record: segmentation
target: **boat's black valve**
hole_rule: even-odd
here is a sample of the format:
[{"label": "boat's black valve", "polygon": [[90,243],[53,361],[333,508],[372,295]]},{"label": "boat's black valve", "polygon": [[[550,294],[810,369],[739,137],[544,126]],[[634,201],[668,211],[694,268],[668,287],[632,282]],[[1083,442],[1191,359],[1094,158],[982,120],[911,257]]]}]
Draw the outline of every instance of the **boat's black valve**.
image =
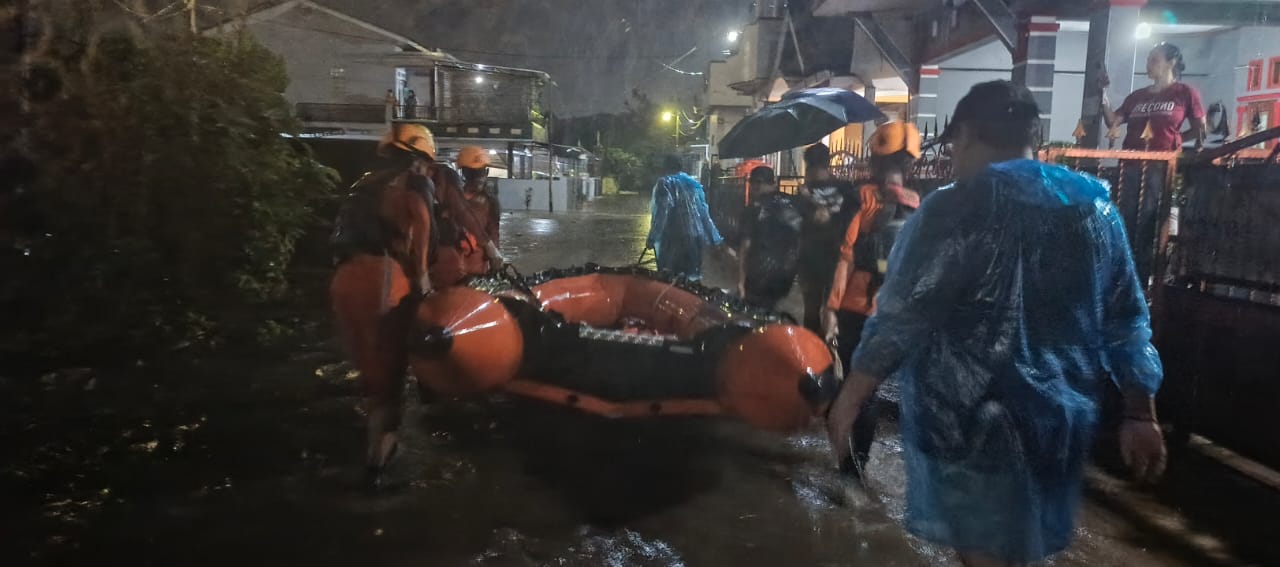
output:
[{"label": "boat's black valve", "polygon": [[424,330],[420,330],[410,334],[409,348],[415,355],[426,358],[442,356],[449,353],[453,344],[453,336],[450,331],[442,327],[435,327]]},{"label": "boat's black valve", "polygon": [[815,407],[831,402],[836,396],[840,389],[840,381],[836,376],[836,365],[833,364],[820,374],[811,371],[802,376],[799,382],[799,390],[804,399]]}]

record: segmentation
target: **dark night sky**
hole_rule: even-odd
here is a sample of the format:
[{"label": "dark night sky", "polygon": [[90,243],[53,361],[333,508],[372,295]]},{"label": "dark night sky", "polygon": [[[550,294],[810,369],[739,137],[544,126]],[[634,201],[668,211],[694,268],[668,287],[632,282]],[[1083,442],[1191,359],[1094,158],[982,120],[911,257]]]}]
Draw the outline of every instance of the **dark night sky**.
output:
[{"label": "dark night sky", "polygon": [[696,45],[699,49],[674,67],[700,73],[726,46],[725,33],[748,22],[750,0],[317,0],[324,4],[411,38],[429,47],[444,49],[462,60],[544,70],[557,82],[549,94],[553,110],[562,115],[583,115],[620,110],[630,90],[637,87],[660,103],[681,102],[687,109],[702,89],[703,77],[682,75],[664,69],[661,64],[672,61]]}]

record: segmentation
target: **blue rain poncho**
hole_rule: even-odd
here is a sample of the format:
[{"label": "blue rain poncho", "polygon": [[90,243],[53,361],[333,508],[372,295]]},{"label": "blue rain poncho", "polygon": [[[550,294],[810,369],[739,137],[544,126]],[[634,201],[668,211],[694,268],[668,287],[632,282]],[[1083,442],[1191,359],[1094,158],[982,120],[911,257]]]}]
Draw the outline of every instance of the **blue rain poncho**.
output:
[{"label": "blue rain poncho", "polygon": [[684,172],[660,177],[653,190],[651,229],[646,244],[654,249],[658,269],[684,275],[689,278],[696,280],[701,278],[702,251],[707,244],[719,246],[724,241],[711,219],[702,184]]},{"label": "blue rain poncho", "polygon": [[1124,391],[1154,395],[1162,379],[1161,363],[1151,341],[1149,314],[1135,270],[1123,224],[1102,181],[1029,159],[998,163],[975,178],[935,192],[907,222],[891,254],[887,280],[879,293],[877,311],[868,323],[850,366],[871,375],[898,379],[907,476],[907,530],[930,541],[1012,562],[1032,562],[1064,549],[1069,544],[1081,488],[1083,464],[1093,436],[1100,396],[1108,378]]}]

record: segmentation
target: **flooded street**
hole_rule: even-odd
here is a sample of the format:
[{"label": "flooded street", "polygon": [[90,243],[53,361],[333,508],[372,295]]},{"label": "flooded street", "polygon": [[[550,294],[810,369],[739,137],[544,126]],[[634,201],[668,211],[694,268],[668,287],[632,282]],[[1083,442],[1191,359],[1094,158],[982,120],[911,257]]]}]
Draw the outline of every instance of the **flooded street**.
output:
[{"label": "flooded street", "polygon": [[[390,471],[390,488],[371,496],[358,487],[363,436],[354,375],[330,339],[326,306],[316,304],[314,340],[289,351],[251,358],[229,356],[143,365],[127,373],[50,377],[39,390],[21,389],[17,380],[0,381],[0,499],[0,565],[251,565],[703,566],[848,565],[904,566],[953,564],[951,556],[908,536],[902,529],[904,474],[894,422],[882,423],[865,488],[836,476],[820,426],[790,437],[761,433],[737,423],[714,419],[612,421],[505,397],[422,406],[409,394],[402,449]],[[505,213],[502,250],[523,273],[593,262],[612,266],[635,262],[649,224],[641,198],[622,196],[588,204],[584,213]],[[1215,547],[1213,533],[1143,529],[1124,508],[1089,498],[1073,547],[1053,564],[1126,567],[1248,563],[1229,550],[1207,557],[1202,549]],[[734,276],[726,259],[714,254],[708,259],[707,284],[728,288]],[[1182,522],[1164,505],[1139,498],[1147,508],[1138,511]],[[799,311],[795,293],[783,307]]]}]

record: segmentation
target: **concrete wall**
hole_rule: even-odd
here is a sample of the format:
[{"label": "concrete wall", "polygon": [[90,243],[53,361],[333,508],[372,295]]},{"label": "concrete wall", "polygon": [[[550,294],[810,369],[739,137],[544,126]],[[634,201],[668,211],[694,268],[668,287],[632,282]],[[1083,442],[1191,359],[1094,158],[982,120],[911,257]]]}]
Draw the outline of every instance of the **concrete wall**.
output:
[{"label": "concrete wall", "polygon": [[725,135],[745,117],[748,109],[741,107],[715,108],[709,117],[708,134],[712,155],[718,155],[718,145]]},{"label": "concrete wall", "polygon": [[[399,52],[398,46],[389,38],[302,5],[273,18],[248,24],[248,31],[267,48],[283,57],[291,81],[285,93],[290,102],[361,104],[382,104],[387,89],[395,87],[395,70],[393,66],[364,61],[375,56]],[[339,77],[332,76],[340,69]]]},{"label": "concrete wall", "polygon": [[754,102],[753,97],[741,94],[729,87],[729,85],[742,79],[735,79],[731,73],[730,63],[726,61],[714,61],[709,64],[707,79],[705,104],[712,107],[731,106],[751,107]]}]

